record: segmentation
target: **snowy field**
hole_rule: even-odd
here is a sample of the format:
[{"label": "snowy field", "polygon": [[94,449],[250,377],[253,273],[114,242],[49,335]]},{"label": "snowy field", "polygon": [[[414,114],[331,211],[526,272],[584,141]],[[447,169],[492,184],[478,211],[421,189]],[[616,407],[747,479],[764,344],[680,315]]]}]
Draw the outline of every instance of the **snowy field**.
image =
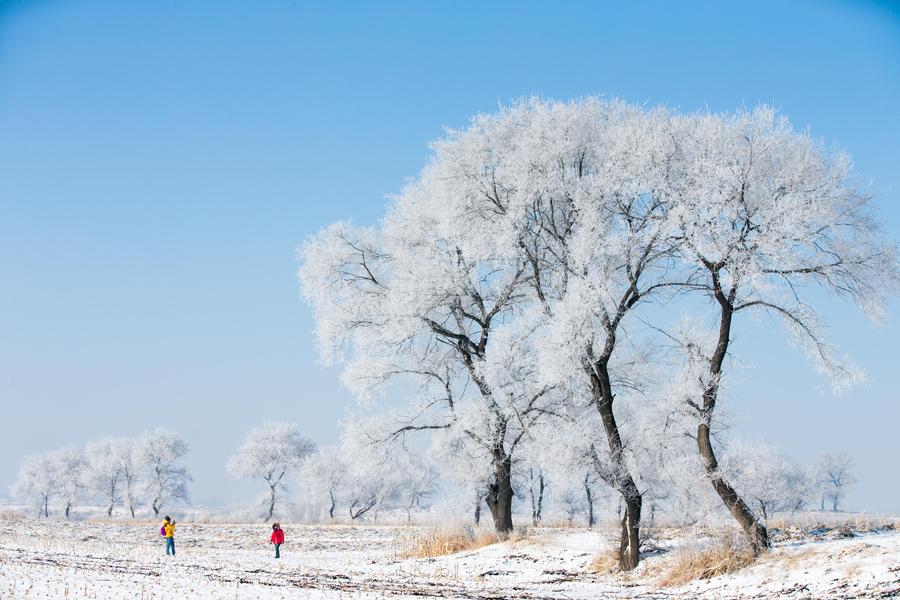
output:
[{"label": "snowy field", "polygon": [[[592,559],[607,545],[607,533],[577,529],[531,529],[526,538],[438,558],[420,559],[401,558],[413,537],[424,532],[414,527],[380,526],[285,526],[288,537],[281,561],[271,558],[266,525],[180,525],[177,538],[178,557],[166,559],[156,524],[21,520],[0,522],[0,598],[144,599],[419,598],[425,597],[458,598],[586,599],[609,598],[900,598],[900,533],[893,529],[866,532],[841,530],[793,532],[773,531],[776,547],[769,555],[739,572],[678,587],[661,587],[658,579],[678,553],[675,541],[660,542],[664,550],[648,555],[637,572],[627,575],[598,575],[591,572]],[[676,540],[677,531],[660,536]]]}]

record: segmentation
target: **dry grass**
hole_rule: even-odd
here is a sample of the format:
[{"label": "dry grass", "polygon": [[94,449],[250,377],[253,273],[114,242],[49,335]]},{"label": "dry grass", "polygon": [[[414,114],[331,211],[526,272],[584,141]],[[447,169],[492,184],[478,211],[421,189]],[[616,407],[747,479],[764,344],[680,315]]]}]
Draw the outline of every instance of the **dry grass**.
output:
[{"label": "dry grass", "polygon": [[528,538],[528,531],[523,528],[517,529],[503,540],[492,530],[476,530],[468,528],[436,528],[417,534],[413,537],[408,539],[405,545],[398,554],[399,558],[430,558],[448,555],[482,548],[501,541],[515,542]]},{"label": "dry grass", "polygon": [[818,554],[816,550],[812,549],[806,549],[801,551],[787,552],[776,555],[771,553],[768,560],[775,563],[781,568],[788,570],[792,570],[798,567],[801,563],[809,561]]},{"label": "dry grass", "polygon": [[16,510],[9,509],[0,511],[0,521],[15,522],[21,522],[24,518],[22,513]]},{"label": "dry grass", "polygon": [[619,571],[619,561],[615,552],[611,550],[607,550],[596,555],[590,566],[590,571],[600,575],[606,575],[615,573]]},{"label": "dry grass", "polygon": [[678,553],[658,582],[661,587],[679,586],[698,579],[708,579],[721,575],[735,572],[751,564],[755,558],[750,548],[745,545],[737,543],[732,539],[724,538],[710,546],[698,549],[684,549]]},{"label": "dry grass", "polygon": [[900,520],[895,516],[864,514],[834,513],[824,512],[811,512],[798,515],[791,515],[774,518],[767,520],[767,527],[778,529],[811,529],[819,527],[845,527],[857,531],[870,531],[879,530],[887,527],[900,528]]}]

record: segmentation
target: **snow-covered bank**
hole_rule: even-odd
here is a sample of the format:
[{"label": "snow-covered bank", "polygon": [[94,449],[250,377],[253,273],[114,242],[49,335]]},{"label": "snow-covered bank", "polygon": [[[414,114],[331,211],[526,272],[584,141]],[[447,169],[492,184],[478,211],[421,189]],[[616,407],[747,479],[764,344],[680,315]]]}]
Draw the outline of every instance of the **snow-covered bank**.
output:
[{"label": "snow-covered bank", "polygon": [[177,535],[178,557],[167,560],[155,524],[40,521],[25,520],[18,522],[0,522],[0,598],[174,599],[179,598],[229,599],[434,597],[453,598],[773,598],[877,598],[900,594],[900,533],[894,531],[845,537],[825,535],[818,538],[789,536],[768,555],[741,572],[664,590],[656,582],[676,552],[661,552],[646,557],[636,574],[594,575],[588,570],[595,554],[607,544],[607,533],[572,529],[535,529],[526,539],[433,559],[399,559],[417,528],[378,526],[285,526],[288,537],[282,561],[271,558],[266,525],[180,525]]}]

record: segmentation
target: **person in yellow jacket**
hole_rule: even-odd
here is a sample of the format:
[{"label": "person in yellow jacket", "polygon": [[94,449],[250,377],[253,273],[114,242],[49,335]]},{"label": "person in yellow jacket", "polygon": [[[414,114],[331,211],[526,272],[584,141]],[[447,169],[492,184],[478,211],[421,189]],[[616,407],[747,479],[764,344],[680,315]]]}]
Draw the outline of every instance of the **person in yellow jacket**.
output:
[{"label": "person in yellow jacket", "polygon": [[168,516],[166,516],[162,524],[161,533],[165,538],[166,555],[175,555],[174,533],[175,527],[175,522]]}]

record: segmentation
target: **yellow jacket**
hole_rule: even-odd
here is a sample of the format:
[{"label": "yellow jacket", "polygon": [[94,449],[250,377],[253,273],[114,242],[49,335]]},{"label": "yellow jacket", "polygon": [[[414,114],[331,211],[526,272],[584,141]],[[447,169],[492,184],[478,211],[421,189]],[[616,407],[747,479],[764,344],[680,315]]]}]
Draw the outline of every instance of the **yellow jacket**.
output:
[{"label": "yellow jacket", "polygon": [[166,538],[170,538],[174,537],[174,531],[175,527],[174,523],[168,522],[163,522],[162,526],[164,529]]}]

